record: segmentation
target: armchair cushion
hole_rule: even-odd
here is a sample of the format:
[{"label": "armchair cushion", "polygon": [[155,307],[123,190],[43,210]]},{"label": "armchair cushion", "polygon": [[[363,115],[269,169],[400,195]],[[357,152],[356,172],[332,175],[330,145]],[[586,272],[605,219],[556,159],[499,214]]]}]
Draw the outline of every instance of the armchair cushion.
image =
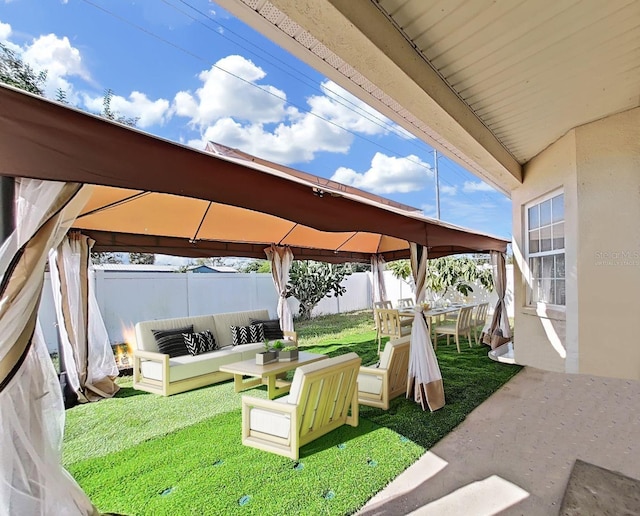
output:
[{"label": "armchair cushion", "polygon": [[381,394],[383,381],[381,375],[371,374],[366,372],[366,368],[361,368],[361,371],[358,375],[358,388],[359,392],[364,392],[377,395]]},{"label": "armchair cushion", "polygon": [[[250,412],[250,426],[251,430],[287,439],[290,433],[291,421],[290,413],[277,412],[263,408],[255,407]],[[289,395],[274,400],[275,403],[287,404]]]}]

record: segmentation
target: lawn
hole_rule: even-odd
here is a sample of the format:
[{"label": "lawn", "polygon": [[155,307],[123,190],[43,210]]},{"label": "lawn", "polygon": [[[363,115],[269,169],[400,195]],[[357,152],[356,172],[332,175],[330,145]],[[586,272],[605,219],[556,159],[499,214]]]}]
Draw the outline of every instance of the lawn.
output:
[{"label": "lawn", "polygon": [[[401,397],[393,401],[388,411],[361,406],[359,427],[344,426],[301,448],[300,460],[296,461],[243,446],[240,441],[240,394],[235,393],[231,381],[166,398],[133,390],[130,378],[118,379],[122,389],[115,398],[68,409],[62,461],[100,510],[132,515],[228,514],[234,512],[250,514],[349,514],[355,511],[458,424],[476,407],[519,371],[519,367],[495,363],[487,358],[487,347],[468,347],[465,342],[461,354],[456,354],[455,345],[439,347],[437,354],[443,376],[447,405],[435,413],[423,412],[416,403]],[[296,324],[301,347],[334,356],[355,350],[367,365],[375,362],[377,346],[371,311],[318,318]],[[243,393],[253,396],[267,397],[263,386]]]}]

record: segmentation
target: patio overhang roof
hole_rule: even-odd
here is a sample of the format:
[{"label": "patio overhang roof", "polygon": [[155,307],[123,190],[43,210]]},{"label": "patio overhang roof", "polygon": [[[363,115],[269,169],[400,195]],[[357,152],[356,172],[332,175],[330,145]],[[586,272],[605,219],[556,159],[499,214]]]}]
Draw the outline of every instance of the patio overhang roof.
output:
[{"label": "patio overhang roof", "polygon": [[89,201],[73,226],[96,239],[96,250],[143,251],[188,256],[237,256],[264,257],[264,248],[272,243],[291,246],[298,257],[331,261],[367,261],[371,254],[382,254],[390,259],[408,256],[408,241],[427,246],[432,257],[471,252],[505,251],[508,241],[425,217],[404,207],[369,194],[363,195],[352,188],[306,174],[268,166],[267,162],[251,162],[246,156],[234,157],[201,152],[11,88],[1,87],[0,95],[0,175],[82,183],[97,185]]},{"label": "patio overhang roof", "polygon": [[216,0],[217,3],[370,105],[507,195],[523,182],[523,165],[573,128],[640,105],[637,49],[640,35],[640,3],[629,0],[602,2],[559,2],[555,0],[537,0],[533,2],[496,2],[492,0],[265,0]]}]

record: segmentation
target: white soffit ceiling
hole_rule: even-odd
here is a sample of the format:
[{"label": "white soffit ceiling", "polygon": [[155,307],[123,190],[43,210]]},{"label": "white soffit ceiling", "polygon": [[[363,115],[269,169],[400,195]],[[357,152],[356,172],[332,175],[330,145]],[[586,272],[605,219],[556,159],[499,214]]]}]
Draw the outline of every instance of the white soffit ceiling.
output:
[{"label": "white soffit ceiling", "polygon": [[[525,163],[572,128],[640,105],[640,0],[271,0],[218,0],[220,4],[334,80],[505,193],[522,181],[518,164]],[[387,79],[375,59],[376,52],[406,72],[406,77]],[[430,113],[426,100],[436,102],[451,118],[451,123]],[[360,56],[363,36],[371,42],[371,54]],[[427,97],[422,98],[414,92],[417,85]],[[336,26],[342,21],[348,22],[349,30]],[[421,78],[435,72],[437,80]]]},{"label": "white soffit ceiling", "polygon": [[636,0],[596,0],[588,1],[566,0],[504,1],[474,0],[380,0],[377,5],[485,124],[521,163],[525,163],[572,128],[640,105],[640,3]]}]

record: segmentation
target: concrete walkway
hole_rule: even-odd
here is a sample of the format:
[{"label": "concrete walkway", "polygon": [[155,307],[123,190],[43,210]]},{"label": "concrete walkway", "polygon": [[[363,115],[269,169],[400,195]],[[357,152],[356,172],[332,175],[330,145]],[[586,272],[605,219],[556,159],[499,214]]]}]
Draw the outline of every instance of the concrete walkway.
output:
[{"label": "concrete walkway", "polygon": [[640,382],[580,375],[569,375],[526,368],[468,416],[465,421],[377,495],[360,511],[361,515],[403,515],[407,514],[470,515],[557,515],[574,462],[577,458],[640,480]]}]

